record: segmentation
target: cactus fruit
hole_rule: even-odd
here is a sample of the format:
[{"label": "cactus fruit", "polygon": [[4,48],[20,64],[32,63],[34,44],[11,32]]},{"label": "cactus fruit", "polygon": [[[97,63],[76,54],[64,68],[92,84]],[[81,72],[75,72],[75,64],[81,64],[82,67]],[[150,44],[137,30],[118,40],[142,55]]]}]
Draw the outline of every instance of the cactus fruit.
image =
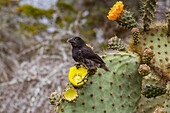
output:
[{"label": "cactus fruit", "polygon": [[166,89],[164,87],[160,87],[147,84],[145,86],[142,94],[146,97],[148,98],[155,97],[162,95],[166,93]]},{"label": "cactus fruit", "polygon": [[157,0],[145,0],[144,3],[144,12],[143,19],[144,27],[144,31],[146,31],[150,29],[150,25],[153,20],[153,19],[155,16],[156,6]]},{"label": "cactus fruit", "polygon": [[115,50],[124,51],[125,51],[125,44],[121,39],[116,36],[114,38],[113,36],[110,40],[109,38],[108,44],[108,48]]},{"label": "cactus fruit", "polygon": [[139,74],[143,76],[147,76],[151,71],[150,72],[150,67],[148,65],[144,64],[140,65],[140,66],[138,70]]},{"label": "cactus fruit", "polygon": [[133,44],[136,45],[138,44],[139,40],[141,37],[141,35],[138,28],[133,28],[131,31],[134,42]]},{"label": "cactus fruit", "polygon": [[78,101],[72,104],[64,102],[61,101],[60,105],[57,108],[59,113],[61,112],[66,113],[76,112],[79,113],[83,112],[92,113],[101,113],[105,112],[110,113],[114,111],[116,113],[124,113],[128,111],[130,113],[134,112],[137,106],[135,103],[137,102],[140,97],[141,87],[141,83],[142,77],[138,74],[137,70],[139,67],[139,58],[136,54],[121,52],[113,54],[108,54],[104,56],[103,57],[104,62],[105,62],[111,72],[106,72],[105,70],[99,69],[98,70],[95,75],[89,78],[85,88],[81,89],[78,89],[79,97]]},{"label": "cactus fruit", "polygon": [[159,107],[157,108],[156,108],[155,112],[152,113],[167,113],[162,109],[164,108]]},{"label": "cactus fruit", "polygon": [[146,49],[145,49],[142,59],[143,63],[148,64],[150,62],[154,55],[152,49],[148,48]]},{"label": "cactus fruit", "polygon": [[64,93],[63,96],[64,94],[64,100],[65,98],[66,102],[71,103],[73,103],[77,101],[78,97],[79,97],[76,89],[72,88],[67,88]]},{"label": "cactus fruit", "polygon": [[61,97],[61,95],[57,92],[56,91],[52,93],[51,94],[49,98],[51,105],[57,105],[57,102],[59,102]]}]

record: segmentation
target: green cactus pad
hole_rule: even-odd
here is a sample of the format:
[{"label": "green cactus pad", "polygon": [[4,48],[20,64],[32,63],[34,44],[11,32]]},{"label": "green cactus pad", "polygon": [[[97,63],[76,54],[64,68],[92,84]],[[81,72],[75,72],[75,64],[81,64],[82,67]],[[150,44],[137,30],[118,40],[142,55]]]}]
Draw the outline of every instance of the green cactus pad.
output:
[{"label": "green cactus pad", "polygon": [[167,18],[168,16],[168,32],[167,33],[170,38],[170,8],[169,10]]},{"label": "green cactus pad", "polygon": [[145,31],[149,30],[151,22],[152,22],[154,17],[155,17],[156,5],[157,0],[145,0],[144,3],[144,12],[143,19],[144,27],[144,31]]},{"label": "green cactus pad", "polygon": [[124,51],[125,51],[125,47],[126,47],[124,42],[122,40],[116,36],[114,38],[113,36],[110,40],[109,38],[108,44],[108,48],[115,50]]},{"label": "green cactus pad", "polygon": [[[168,97],[163,106],[163,108],[167,113],[170,113],[170,98],[169,99]],[[170,97],[170,81],[169,81],[166,86],[167,91],[168,89],[167,93],[169,97]]]},{"label": "green cactus pad", "polygon": [[89,77],[89,79],[84,89],[80,89],[78,90],[79,96],[79,98],[77,102],[73,103],[68,103],[62,100],[60,104],[57,108],[58,112],[61,113],[70,113],[74,112],[79,113],[125,113],[133,113],[137,107],[136,103],[139,99],[141,94],[142,77],[138,74],[138,70],[140,61],[138,56],[136,54],[121,52],[117,53],[104,55],[103,59],[106,64],[111,72],[108,72],[102,69],[98,69],[96,73],[96,74],[91,77]]},{"label": "green cactus pad", "polygon": [[163,106],[163,108],[165,112],[166,113],[170,113],[170,98],[168,98],[165,102]]},{"label": "green cactus pad", "polygon": [[142,94],[146,97],[148,98],[155,97],[162,95],[166,93],[166,89],[163,87],[154,86],[152,85],[146,84],[143,90],[143,93]]},{"label": "green cactus pad", "polygon": [[162,106],[164,102],[167,97],[167,95],[162,95],[155,98],[147,98],[142,95],[138,103],[138,107],[135,113],[153,113],[156,109],[158,107]]},{"label": "green cactus pad", "polygon": [[[159,68],[160,69],[155,69],[155,71],[162,71],[161,74],[162,75],[168,80],[170,80],[170,69],[168,69],[168,64],[170,64],[170,50],[169,52],[170,44],[170,39],[167,35],[167,26],[162,25],[154,25],[152,29],[152,26],[149,31],[141,33],[143,34],[142,38],[140,38],[140,41],[137,47],[137,50],[136,50],[142,57],[144,53],[144,51],[147,47],[148,48],[152,49],[154,56],[152,60],[151,59],[151,64],[155,67]],[[132,47],[133,49],[133,46]]]},{"label": "green cactus pad", "polygon": [[119,25],[120,25],[127,29],[132,29],[140,26],[138,24],[132,16],[132,15],[129,11],[125,10],[124,11],[124,12],[120,20],[117,21]]},{"label": "green cactus pad", "polygon": [[[165,102],[163,106],[163,109],[168,113],[170,113],[170,98],[168,98]],[[168,96],[170,97],[170,81],[169,81],[166,86]]]}]

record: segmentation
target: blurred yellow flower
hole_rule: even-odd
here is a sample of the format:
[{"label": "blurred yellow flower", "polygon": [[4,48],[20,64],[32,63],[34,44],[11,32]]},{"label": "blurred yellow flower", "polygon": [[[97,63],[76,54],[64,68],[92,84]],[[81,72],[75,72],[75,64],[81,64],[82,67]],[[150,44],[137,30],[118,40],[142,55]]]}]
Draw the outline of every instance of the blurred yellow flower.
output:
[{"label": "blurred yellow flower", "polygon": [[122,1],[117,1],[115,5],[113,6],[109,12],[107,17],[108,17],[109,20],[114,20],[112,21],[116,20],[119,20],[123,14],[123,9],[124,5],[123,5]]},{"label": "blurred yellow flower", "polygon": [[[82,86],[83,84],[84,86],[84,82],[82,82],[78,84],[77,83],[81,81],[85,76],[87,73],[87,69],[86,69],[82,67],[80,67],[77,69],[75,65],[74,67],[70,68],[70,71],[68,75],[69,80],[73,86],[78,87]],[[87,80],[84,81],[87,82]]]}]

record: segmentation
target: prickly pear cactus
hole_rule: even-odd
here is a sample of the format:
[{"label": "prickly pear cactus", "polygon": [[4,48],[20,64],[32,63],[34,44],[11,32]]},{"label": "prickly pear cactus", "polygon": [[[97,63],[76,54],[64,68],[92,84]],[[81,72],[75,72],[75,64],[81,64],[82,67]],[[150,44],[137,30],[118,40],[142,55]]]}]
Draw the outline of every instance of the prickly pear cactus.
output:
[{"label": "prickly pear cactus", "polygon": [[140,61],[138,55],[131,53],[120,52],[118,53],[104,55],[103,59],[106,64],[111,72],[106,72],[106,71],[102,69],[98,69],[98,70],[95,75],[89,78],[85,88],[84,89],[80,89],[78,90],[79,96],[79,98],[77,102],[73,103],[68,103],[65,101],[61,101],[60,105],[57,108],[58,112],[69,113],[75,112],[80,113],[104,113],[102,112],[112,113],[113,111],[116,113],[123,113],[127,112],[131,113],[134,112],[137,106],[136,103],[139,99],[140,97],[142,80],[142,76],[139,75],[137,70],[139,66]]},{"label": "prickly pear cactus", "polygon": [[152,19],[156,17],[155,16],[156,6],[157,0],[144,0],[144,10],[143,21],[144,25],[143,28],[144,26],[144,31],[151,29],[149,27],[152,21],[154,20]]},{"label": "prickly pear cactus", "polygon": [[126,10],[124,10],[124,13],[119,21],[117,21],[119,25],[120,25],[127,29],[132,29],[138,27],[139,27],[139,26],[135,20],[130,12]]},{"label": "prickly pear cactus", "polygon": [[151,64],[155,67],[161,68],[160,69],[164,72],[162,72],[165,77],[169,80],[170,80],[170,70],[168,69],[168,65],[170,62],[170,53],[168,48],[170,48],[170,38],[168,37],[167,36],[167,28],[166,26],[162,26],[158,25],[160,26],[156,26],[152,28],[150,28],[150,30],[146,32],[142,32],[143,36],[140,40],[139,44],[137,46],[137,52],[142,55],[143,55],[146,48],[148,48],[152,49],[153,52],[155,56],[154,56]]},{"label": "prickly pear cactus", "polygon": [[148,84],[146,84],[144,88],[144,90],[142,94],[146,97],[149,98],[156,97],[162,95],[166,93],[166,91],[165,87],[161,87],[155,86]]},{"label": "prickly pear cactus", "polygon": [[140,66],[138,70],[139,74],[143,76],[147,76],[150,72],[150,67],[145,64],[144,64],[140,65]]},{"label": "prickly pear cactus", "polygon": [[[158,96],[154,98],[153,97],[151,98],[147,98],[143,95],[141,95],[141,97],[139,101],[138,102],[138,106],[135,113],[153,113],[157,108],[162,107],[162,106],[167,98],[168,98],[168,95],[164,95]],[[167,87],[164,85],[164,81],[160,79],[161,78],[154,73],[152,73],[147,76],[143,77],[142,82],[142,88],[143,86],[143,90],[146,85],[147,84],[149,84],[155,86],[155,85],[159,87]],[[145,90],[141,91],[143,92]]]},{"label": "prickly pear cactus", "polygon": [[[64,98],[60,99],[59,103],[55,104],[58,112],[69,113],[75,112],[80,113],[117,113],[151,113],[159,111],[164,111],[168,113],[170,112],[169,105],[170,102],[169,99],[170,94],[169,93],[170,69],[170,34],[169,36],[170,29],[170,25],[169,12],[168,19],[168,23],[164,22],[160,24],[153,21],[155,14],[157,0],[144,0],[143,13],[143,28],[137,23],[130,12],[123,9],[123,2],[119,1],[112,7],[107,16],[109,20],[116,21],[120,25],[127,29],[130,29],[132,33],[131,39],[127,45],[126,43],[126,47],[122,46],[123,42],[119,38],[111,39],[109,42],[110,48],[116,50],[121,51],[128,50],[133,52],[119,52],[110,54],[106,54],[103,59],[106,64],[111,72],[107,72],[102,69],[98,69],[96,73],[91,77],[89,77],[89,81],[85,84],[87,86],[82,89],[78,89],[78,100],[73,103],[67,103]],[[151,90],[145,90],[146,86],[147,83],[151,86]],[[143,96],[141,92],[145,92]],[[148,96],[149,94],[149,98],[145,98]]]},{"label": "prickly pear cactus", "polygon": [[170,99],[168,98],[165,102],[163,106],[165,113],[170,113]]},{"label": "prickly pear cactus", "polygon": [[[129,42],[129,46],[126,49],[134,52],[140,55],[141,57],[142,64],[141,65],[142,67],[139,68],[139,72],[142,76],[144,75],[143,71],[145,72],[149,72],[145,74],[145,78],[144,76],[142,82],[142,87],[146,86],[146,84],[156,85],[160,87],[165,87],[167,83],[170,79],[170,51],[169,53],[170,44],[169,27],[170,29],[169,17],[170,13],[169,12],[168,19],[168,23],[164,22],[160,24],[153,21],[155,15],[157,0],[144,0],[143,3],[143,28],[137,26],[138,24],[135,24],[136,26],[134,26],[135,20],[134,22],[134,19],[133,22],[128,22],[133,18],[129,18],[129,20],[124,20],[122,23],[120,20],[122,20],[127,14],[126,10],[123,15],[120,18],[118,22],[118,20],[115,21],[120,25],[131,30],[132,34],[132,38]],[[165,101],[168,97],[168,95],[164,94],[165,95],[158,96],[154,98],[147,98],[142,95],[141,96],[140,100],[138,102],[138,106],[135,112],[138,113],[150,113],[154,112],[157,107],[162,107]],[[146,93],[151,94],[152,92],[153,91],[149,92],[149,91]],[[144,65],[146,67],[148,68],[143,68]],[[122,24],[125,22],[126,24]],[[127,26],[127,24],[129,24],[131,24]]]},{"label": "prickly pear cactus", "polygon": [[108,48],[111,49],[121,51],[125,51],[125,47],[126,47],[125,43],[119,38],[116,36],[114,38],[113,36],[110,40],[109,38],[108,44]]},{"label": "prickly pear cactus", "polygon": [[[170,113],[170,98],[168,98],[165,102],[163,106],[164,111],[168,113]],[[170,81],[169,81],[166,86],[166,89],[169,91],[167,92],[169,97],[170,97]]]}]

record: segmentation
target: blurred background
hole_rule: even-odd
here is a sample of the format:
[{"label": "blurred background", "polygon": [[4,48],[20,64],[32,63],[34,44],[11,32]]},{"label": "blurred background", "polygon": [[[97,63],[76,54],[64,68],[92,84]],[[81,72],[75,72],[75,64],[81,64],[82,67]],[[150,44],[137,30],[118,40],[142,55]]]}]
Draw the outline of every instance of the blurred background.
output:
[{"label": "blurred background", "polygon": [[[82,37],[85,41],[87,43],[94,47],[94,51],[99,54],[104,54],[107,50],[107,43],[108,39],[116,35],[126,42],[131,34],[129,30],[124,29],[114,22],[107,19],[107,14],[109,10],[117,0],[0,0],[0,113],[53,113],[53,106],[50,105],[48,98],[51,92],[56,91],[61,92],[67,83],[68,81],[67,77],[69,70],[75,63],[71,56],[71,46],[66,41],[69,37],[78,36]],[[138,0],[122,0],[126,9],[132,12],[135,19],[140,23],[141,21],[141,2]],[[166,14],[168,10],[170,2],[169,0],[158,0],[158,7],[156,20],[160,20],[165,21]]]}]

